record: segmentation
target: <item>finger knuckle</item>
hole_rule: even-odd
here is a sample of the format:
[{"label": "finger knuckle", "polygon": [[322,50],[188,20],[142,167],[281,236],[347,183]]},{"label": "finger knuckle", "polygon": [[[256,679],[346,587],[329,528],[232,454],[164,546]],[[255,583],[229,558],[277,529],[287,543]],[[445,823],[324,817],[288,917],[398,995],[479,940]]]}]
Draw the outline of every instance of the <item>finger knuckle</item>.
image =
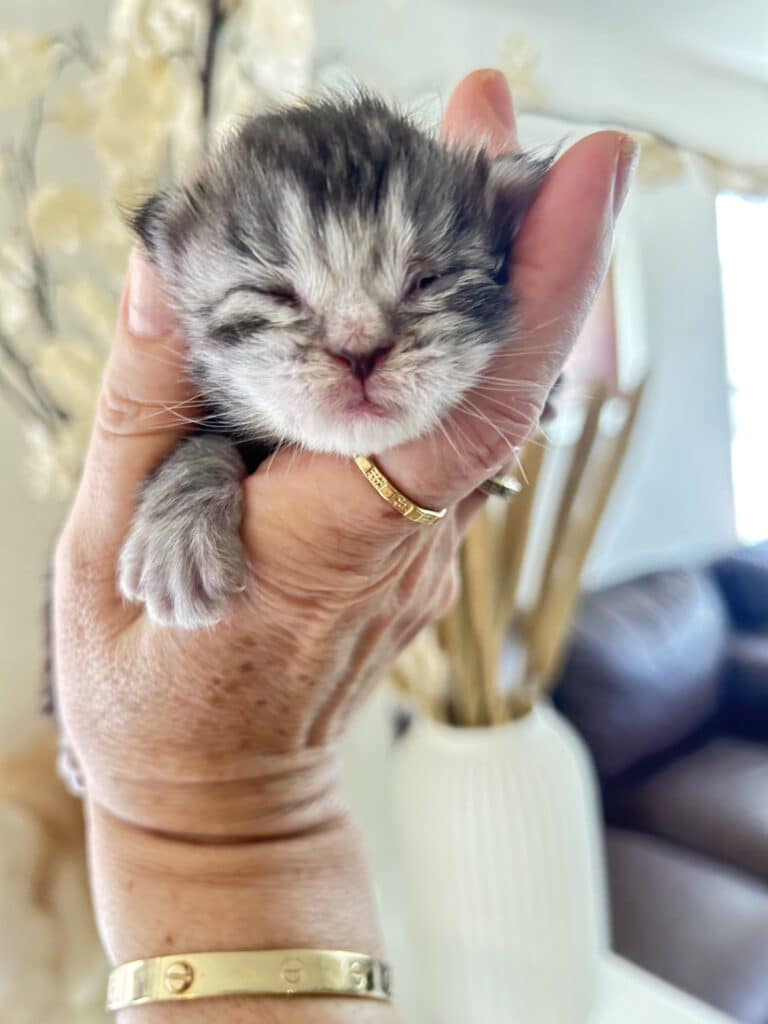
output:
[{"label": "finger knuckle", "polygon": [[499,432],[491,435],[481,434],[474,439],[468,453],[469,468],[473,475],[482,473],[490,474],[509,461],[511,453],[511,443],[503,433]]},{"label": "finger knuckle", "polygon": [[404,573],[399,584],[399,593],[398,595],[400,603],[409,606],[417,601],[421,590],[421,579],[422,573],[421,566],[417,565],[411,565]]},{"label": "finger knuckle", "polygon": [[516,401],[514,409],[510,410],[504,423],[503,428],[511,444],[517,447],[525,442],[538,423],[548,392],[546,388],[532,387],[530,395],[522,396]]},{"label": "finger knuckle", "polygon": [[103,434],[110,436],[119,436],[132,435],[149,427],[147,403],[128,394],[108,379],[103,383],[97,402],[95,418],[95,427]]},{"label": "finger knuckle", "polygon": [[97,555],[82,530],[68,523],[58,540],[54,554],[54,575],[57,584],[71,584],[81,588],[114,576],[114,566],[102,557]]},{"label": "finger knuckle", "polygon": [[371,537],[375,538],[379,543],[393,547],[403,542],[407,543],[425,529],[425,525],[410,519],[396,508],[383,501],[379,500],[372,510],[373,514],[366,519],[365,524],[366,536],[369,542]]},{"label": "finger knuckle", "polygon": [[[435,543],[434,538],[431,544],[420,544],[416,553],[401,573],[398,589],[398,599],[403,606],[422,606],[429,598],[428,590],[431,586],[432,573],[429,572],[429,567],[434,555],[434,547]],[[442,524],[438,524],[436,530],[442,530]]]},{"label": "finger knuckle", "polygon": [[541,406],[535,398],[531,397],[515,401],[515,408],[507,410],[502,418],[497,419],[493,432],[489,431],[478,432],[473,438],[468,450],[469,470],[474,474],[483,474],[491,475],[510,462],[515,448],[523,444],[538,421]]}]

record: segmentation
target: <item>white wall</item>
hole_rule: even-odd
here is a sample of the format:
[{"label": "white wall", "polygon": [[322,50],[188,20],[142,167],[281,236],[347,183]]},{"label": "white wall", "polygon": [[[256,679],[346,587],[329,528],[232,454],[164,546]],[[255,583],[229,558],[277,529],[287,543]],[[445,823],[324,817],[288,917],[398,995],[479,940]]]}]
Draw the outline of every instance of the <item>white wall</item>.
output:
[{"label": "white wall", "polygon": [[602,583],[652,567],[690,564],[726,550],[735,542],[730,462],[730,427],[714,202],[711,191],[691,174],[667,186],[638,190],[627,212],[636,265],[637,295],[629,297],[633,305],[640,304],[651,377],[635,439],[593,551],[589,574],[590,583]]},{"label": "white wall", "polygon": [[452,82],[474,66],[496,66],[502,58],[505,39],[512,32],[526,35],[540,55],[535,74],[550,108],[582,118],[613,118],[674,135],[691,145],[707,148],[746,162],[768,162],[768,134],[754,127],[768,123],[768,7],[763,0],[738,0],[738,4],[684,0],[586,0],[419,0],[315,0],[318,26],[318,56],[321,66],[345,66],[366,82],[407,100],[435,90],[445,95]]}]

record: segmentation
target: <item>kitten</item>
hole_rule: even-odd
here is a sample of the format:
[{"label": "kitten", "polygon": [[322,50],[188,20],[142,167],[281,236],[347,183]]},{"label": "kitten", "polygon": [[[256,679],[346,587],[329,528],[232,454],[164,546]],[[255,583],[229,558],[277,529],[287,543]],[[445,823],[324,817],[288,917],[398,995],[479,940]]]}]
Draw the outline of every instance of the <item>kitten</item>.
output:
[{"label": "kitten", "polygon": [[[120,591],[129,600],[142,601],[154,622],[193,629],[214,624],[244,576],[244,557],[239,535],[241,480],[268,451],[284,443],[341,455],[374,454],[431,431],[480,375],[496,348],[509,339],[514,326],[508,269],[513,238],[551,163],[516,154],[493,159],[480,151],[451,149],[369,94],[347,99],[327,98],[249,119],[186,185],[152,197],[136,214],[133,225],[161,274],[187,340],[190,373],[218,427],[184,439],[144,485],[134,523],[120,559]],[[261,446],[256,460],[248,442]]]}]

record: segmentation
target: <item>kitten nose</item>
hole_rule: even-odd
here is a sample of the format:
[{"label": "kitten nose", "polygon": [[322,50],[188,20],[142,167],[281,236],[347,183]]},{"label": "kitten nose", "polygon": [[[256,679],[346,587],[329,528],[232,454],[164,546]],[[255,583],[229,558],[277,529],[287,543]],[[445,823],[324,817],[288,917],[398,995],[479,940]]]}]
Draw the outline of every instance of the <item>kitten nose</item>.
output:
[{"label": "kitten nose", "polygon": [[345,349],[328,352],[332,357],[347,364],[351,372],[361,383],[370,377],[376,367],[386,356],[391,351],[392,345],[387,345],[368,352],[355,352]]}]

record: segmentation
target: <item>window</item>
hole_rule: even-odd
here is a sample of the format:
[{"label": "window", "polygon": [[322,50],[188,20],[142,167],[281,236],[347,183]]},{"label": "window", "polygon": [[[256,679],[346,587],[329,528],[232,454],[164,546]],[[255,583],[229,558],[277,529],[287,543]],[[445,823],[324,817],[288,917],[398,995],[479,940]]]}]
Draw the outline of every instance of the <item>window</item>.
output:
[{"label": "window", "polygon": [[747,543],[768,539],[768,200],[722,193],[717,199],[717,225],[723,290],[727,368],[729,381],[732,430],[732,466],[736,528],[740,539]]}]

